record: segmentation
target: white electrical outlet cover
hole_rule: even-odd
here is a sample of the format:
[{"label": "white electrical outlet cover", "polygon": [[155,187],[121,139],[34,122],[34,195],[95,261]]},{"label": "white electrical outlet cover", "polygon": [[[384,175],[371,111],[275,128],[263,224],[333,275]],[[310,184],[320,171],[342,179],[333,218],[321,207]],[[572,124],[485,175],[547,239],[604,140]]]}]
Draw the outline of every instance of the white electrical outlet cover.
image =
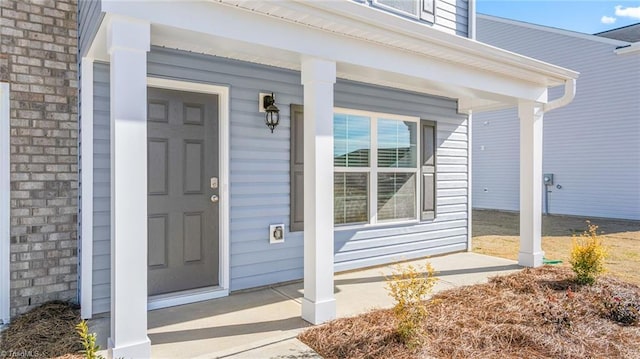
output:
[{"label": "white electrical outlet cover", "polygon": [[285,239],[285,228],[284,224],[272,224],[269,228],[269,239],[271,244],[278,243],[283,243]]}]

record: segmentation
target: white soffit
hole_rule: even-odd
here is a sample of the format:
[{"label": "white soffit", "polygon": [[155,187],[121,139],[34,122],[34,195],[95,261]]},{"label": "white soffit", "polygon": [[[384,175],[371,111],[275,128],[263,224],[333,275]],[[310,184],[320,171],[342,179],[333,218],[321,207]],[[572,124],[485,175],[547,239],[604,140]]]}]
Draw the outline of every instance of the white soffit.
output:
[{"label": "white soffit", "polygon": [[[152,45],[178,49],[296,70],[300,69],[300,56],[304,54],[322,57],[319,53],[326,53],[326,46],[345,49],[344,44],[369,44],[367,49],[388,49],[389,58],[384,63],[405,68],[405,71],[395,71],[388,65],[378,69],[362,64],[373,52],[368,55],[353,51],[347,56],[340,54],[337,66],[338,77],[454,98],[482,99],[484,106],[495,106],[491,102],[515,104],[516,97],[546,101],[546,95],[539,91],[548,87],[562,85],[568,79],[578,77],[576,72],[489,46],[476,41],[447,33],[349,0],[317,1],[256,1],[214,0],[176,4],[172,2],[125,3],[115,0],[103,0],[103,10],[107,12],[105,19],[113,13],[150,20],[152,24]],[[423,79],[412,79],[405,66],[399,65],[393,59],[408,59],[407,55],[424,61],[424,66],[413,68],[422,72]],[[103,50],[105,21],[92,45],[92,55],[98,60],[109,60]],[[431,70],[438,68],[457,69],[451,74],[457,78],[457,86]],[[461,79],[471,75],[475,78],[473,86],[466,86],[470,81]],[[291,41],[299,43],[290,47]],[[412,71],[413,77],[421,77]],[[280,33],[275,35],[269,29]],[[313,41],[306,36],[315,37]],[[300,25],[299,31],[293,30]]]},{"label": "white soffit", "polygon": [[400,50],[419,53],[428,56],[498,73],[548,86],[562,85],[566,79],[578,77],[576,72],[459,36],[447,33],[378,9],[352,1],[310,1],[306,0],[288,1],[224,0],[214,0],[220,3],[233,6],[304,25],[396,48]]}]

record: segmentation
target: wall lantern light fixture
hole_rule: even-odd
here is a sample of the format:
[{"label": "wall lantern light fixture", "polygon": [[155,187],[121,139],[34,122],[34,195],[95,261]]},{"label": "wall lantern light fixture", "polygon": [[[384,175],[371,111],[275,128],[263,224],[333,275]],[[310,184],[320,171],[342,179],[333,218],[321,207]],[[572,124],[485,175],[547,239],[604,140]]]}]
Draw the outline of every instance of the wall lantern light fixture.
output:
[{"label": "wall lantern light fixture", "polygon": [[263,106],[265,113],[266,111],[265,118],[265,123],[272,133],[279,123],[279,110],[275,103],[275,97],[272,92],[271,95],[267,95],[263,97]]}]

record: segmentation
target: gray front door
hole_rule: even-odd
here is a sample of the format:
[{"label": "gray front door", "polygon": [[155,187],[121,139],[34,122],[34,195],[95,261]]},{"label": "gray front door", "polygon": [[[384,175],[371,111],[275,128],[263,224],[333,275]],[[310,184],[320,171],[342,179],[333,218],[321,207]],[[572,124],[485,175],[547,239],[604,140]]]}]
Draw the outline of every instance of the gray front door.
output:
[{"label": "gray front door", "polygon": [[218,220],[219,216],[218,203],[211,200],[211,195],[218,195],[217,183],[218,173],[218,99],[216,95],[152,88],[148,89],[148,295],[154,295],[218,285],[219,255]]}]

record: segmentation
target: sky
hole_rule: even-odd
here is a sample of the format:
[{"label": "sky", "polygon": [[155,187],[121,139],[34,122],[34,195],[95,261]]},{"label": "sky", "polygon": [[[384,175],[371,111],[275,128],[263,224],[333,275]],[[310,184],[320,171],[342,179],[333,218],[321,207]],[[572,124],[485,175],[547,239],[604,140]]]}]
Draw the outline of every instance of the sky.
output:
[{"label": "sky", "polygon": [[613,29],[640,22],[640,0],[476,0],[477,12],[536,24],[591,34]]}]

